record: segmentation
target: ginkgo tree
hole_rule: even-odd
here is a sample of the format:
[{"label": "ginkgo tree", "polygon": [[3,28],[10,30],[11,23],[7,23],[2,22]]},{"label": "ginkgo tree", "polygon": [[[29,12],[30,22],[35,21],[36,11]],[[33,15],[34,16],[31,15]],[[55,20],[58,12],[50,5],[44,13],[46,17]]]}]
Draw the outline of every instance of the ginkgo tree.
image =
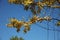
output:
[{"label": "ginkgo tree", "polygon": [[[41,22],[45,20],[46,21],[57,20],[58,22],[57,21],[57,26],[60,26],[60,20],[58,19],[53,18],[49,16],[40,17],[36,15],[40,15],[39,14],[42,9],[44,9],[44,7],[55,8],[60,8],[60,6],[55,5],[56,3],[60,4],[60,0],[44,0],[40,1],[40,0],[37,2],[34,0],[9,0],[7,1],[11,4],[19,4],[23,6],[24,6],[24,10],[27,10],[25,11],[30,10],[31,11],[33,15],[32,18],[28,19],[30,20],[26,22],[25,21],[17,20],[16,18],[12,18],[10,19],[10,23],[6,25],[9,27],[12,27],[17,29],[17,32],[19,32],[21,27],[24,26],[24,30],[23,30],[26,34],[28,30],[29,32],[31,24],[33,24],[37,22]],[[37,11],[36,9],[37,7]]]}]

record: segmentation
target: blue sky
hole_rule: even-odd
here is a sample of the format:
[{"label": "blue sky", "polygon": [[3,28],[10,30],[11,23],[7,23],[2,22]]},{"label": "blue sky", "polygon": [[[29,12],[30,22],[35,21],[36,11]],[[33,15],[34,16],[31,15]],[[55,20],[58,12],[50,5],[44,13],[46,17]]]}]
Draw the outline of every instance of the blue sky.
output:
[{"label": "blue sky", "polygon": [[[25,11],[23,6],[19,5],[11,4],[8,3],[8,0],[1,0],[0,5],[0,40],[8,40],[13,36],[23,37],[25,40],[56,40],[60,40],[60,32],[56,31],[51,31],[50,29],[48,33],[46,32],[48,31],[40,27],[44,26],[42,27],[48,27],[52,29],[54,29],[54,28],[58,30],[60,29],[60,27],[55,26],[56,20],[53,20],[50,22],[49,23],[46,21],[41,22],[43,23],[39,23],[39,22],[36,24],[31,25],[31,30],[27,33],[26,34],[22,32],[22,28],[21,31],[18,33],[17,33],[15,28],[9,28],[5,25],[9,23],[9,18],[13,18],[14,17],[19,20],[23,19],[22,18],[23,16],[26,22],[32,15],[33,14],[29,11],[31,10]],[[54,18],[60,19],[60,9],[58,8],[54,8],[56,9],[50,8],[51,9],[44,8],[46,9],[42,10],[40,15],[43,16],[49,15]],[[47,14],[43,15],[43,14],[45,10]],[[48,25],[46,24],[48,23]],[[54,38],[55,35],[55,39]],[[48,37],[48,35],[49,35],[49,36]]]}]

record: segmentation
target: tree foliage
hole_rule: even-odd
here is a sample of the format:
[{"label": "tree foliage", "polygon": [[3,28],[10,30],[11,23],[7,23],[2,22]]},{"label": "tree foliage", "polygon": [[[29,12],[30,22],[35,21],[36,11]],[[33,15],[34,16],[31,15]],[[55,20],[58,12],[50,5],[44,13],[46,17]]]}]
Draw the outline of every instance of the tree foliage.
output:
[{"label": "tree foliage", "polygon": [[56,23],[58,27],[59,25],[60,27],[60,21],[59,21]]},{"label": "tree foliage", "polygon": [[21,36],[19,39],[16,35],[15,37],[10,38],[10,40],[24,40]]},{"label": "tree foliage", "polygon": [[[28,11],[27,10],[30,10],[32,13],[33,14],[33,17],[31,19],[30,18],[28,22],[22,21],[21,20],[18,20],[14,18],[11,19],[9,24],[7,24],[8,27],[13,27],[13,28],[16,28],[18,33],[19,32],[21,27],[24,26],[24,30],[23,31],[26,33],[28,31],[30,30],[30,25],[36,23],[36,22],[41,22],[45,20],[45,21],[56,20],[56,19],[53,18],[49,16],[39,17],[37,15],[39,15],[40,12],[44,7],[49,7],[49,8],[60,8],[60,6],[56,6],[55,3],[57,3],[60,4],[60,0],[43,0],[43,1],[38,1],[38,2],[35,2],[35,0],[8,0],[8,1],[10,4],[19,4],[24,6],[24,10]],[[57,26],[60,26],[60,21],[57,22]],[[36,8],[38,9],[36,10]],[[36,6],[38,6],[36,7]],[[53,6],[52,5],[53,5]],[[58,19],[57,20],[58,20]]]}]

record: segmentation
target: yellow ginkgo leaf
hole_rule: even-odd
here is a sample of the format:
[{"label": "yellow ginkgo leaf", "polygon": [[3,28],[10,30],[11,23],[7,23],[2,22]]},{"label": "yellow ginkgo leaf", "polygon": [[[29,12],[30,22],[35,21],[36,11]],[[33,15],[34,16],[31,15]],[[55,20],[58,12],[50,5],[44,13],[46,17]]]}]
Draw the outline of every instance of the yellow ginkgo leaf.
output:
[{"label": "yellow ginkgo leaf", "polygon": [[25,33],[27,33],[27,30],[25,29],[22,31]]},{"label": "yellow ginkgo leaf", "polygon": [[6,23],[7,27],[12,28],[14,26],[11,24],[7,24]]},{"label": "yellow ginkgo leaf", "polygon": [[37,22],[38,16],[34,15],[30,20],[30,22],[34,23]]},{"label": "yellow ginkgo leaf", "polygon": [[17,32],[21,31],[19,30],[21,29],[17,29]]},{"label": "yellow ginkgo leaf", "polygon": [[9,3],[12,3],[18,1],[16,0],[8,0]]},{"label": "yellow ginkgo leaf", "polygon": [[25,0],[23,3],[25,6],[30,4],[34,1],[32,0]]},{"label": "yellow ginkgo leaf", "polygon": [[28,32],[30,29],[31,22],[30,24],[30,22],[26,22],[24,25],[25,28]]},{"label": "yellow ginkgo leaf", "polygon": [[20,29],[23,24],[23,22],[21,21],[19,21],[15,23],[14,26],[19,29]]},{"label": "yellow ginkgo leaf", "polygon": [[39,22],[41,22],[45,19],[41,18],[38,18],[37,21]]},{"label": "yellow ginkgo leaf", "polygon": [[10,18],[10,23],[14,25],[17,21],[18,23],[18,20],[14,18],[12,18],[11,20]]},{"label": "yellow ginkgo leaf", "polygon": [[60,26],[60,21],[59,21],[55,24],[58,26]]},{"label": "yellow ginkgo leaf", "polygon": [[51,19],[51,17],[47,16],[46,17],[45,15],[44,20],[50,21]]}]

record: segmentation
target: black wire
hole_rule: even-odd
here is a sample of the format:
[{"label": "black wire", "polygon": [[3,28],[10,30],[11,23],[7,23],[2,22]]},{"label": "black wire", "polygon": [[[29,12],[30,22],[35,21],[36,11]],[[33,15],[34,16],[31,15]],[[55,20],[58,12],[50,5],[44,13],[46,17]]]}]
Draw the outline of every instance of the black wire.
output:
[{"label": "black wire", "polygon": [[52,18],[52,20],[55,20],[60,21],[60,19]]},{"label": "black wire", "polygon": [[43,28],[41,29],[50,30],[44,27],[39,24],[35,23],[38,27]]},{"label": "black wire", "polygon": [[55,30],[54,29],[50,29],[49,27],[49,29],[40,25],[41,24],[34,23],[38,26],[36,27],[39,27],[43,29],[52,31],[57,31],[60,32],[60,30],[55,29]]}]

